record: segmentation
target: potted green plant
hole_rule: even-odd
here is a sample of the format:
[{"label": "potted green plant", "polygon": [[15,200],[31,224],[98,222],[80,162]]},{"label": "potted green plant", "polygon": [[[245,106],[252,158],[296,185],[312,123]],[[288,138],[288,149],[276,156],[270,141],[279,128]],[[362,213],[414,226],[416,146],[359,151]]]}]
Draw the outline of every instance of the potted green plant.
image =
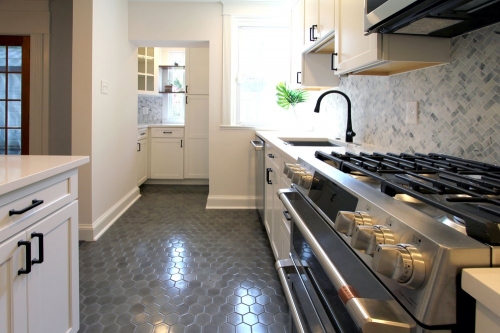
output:
[{"label": "potted green plant", "polygon": [[298,104],[306,101],[308,97],[308,91],[301,89],[289,89],[286,84],[286,82],[281,82],[276,85],[277,95],[276,93],[277,99],[277,104],[284,109],[288,110],[291,106],[294,112],[296,118],[298,121],[297,115],[294,107]]}]

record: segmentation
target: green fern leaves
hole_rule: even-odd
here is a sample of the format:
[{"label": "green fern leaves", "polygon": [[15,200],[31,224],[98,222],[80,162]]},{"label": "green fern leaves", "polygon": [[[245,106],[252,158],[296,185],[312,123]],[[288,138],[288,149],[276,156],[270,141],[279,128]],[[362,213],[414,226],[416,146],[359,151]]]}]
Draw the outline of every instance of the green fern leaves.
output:
[{"label": "green fern leaves", "polygon": [[277,104],[281,107],[287,110],[291,105],[293,109],[298,103],[305,102],[308,97],[308,92],[304,90],[300,89],[296,89],[294,90],[288,89],[285,82],[281,82],[276,85],[277,95]]}]

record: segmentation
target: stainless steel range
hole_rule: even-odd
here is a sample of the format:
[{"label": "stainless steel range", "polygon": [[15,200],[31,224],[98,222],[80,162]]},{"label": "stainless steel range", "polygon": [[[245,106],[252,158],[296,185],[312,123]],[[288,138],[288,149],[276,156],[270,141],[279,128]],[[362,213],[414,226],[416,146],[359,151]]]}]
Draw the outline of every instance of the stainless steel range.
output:
[{"label": "stainless steel range", "polygon": [[336,153],[328,154],[317,151],[316,159],[300,160],[289,173],[293,183],[292,188],[280,190],[278,194],[286,209],[285,215],[292,221],[290,259],[278,261],[277,268],[285,288],[287,299],[292,308],[293,330],[301,332],[474,332],[475,301],[459,288],[462,268],[500,266],[500,167],[439,154],[422,154]]}]

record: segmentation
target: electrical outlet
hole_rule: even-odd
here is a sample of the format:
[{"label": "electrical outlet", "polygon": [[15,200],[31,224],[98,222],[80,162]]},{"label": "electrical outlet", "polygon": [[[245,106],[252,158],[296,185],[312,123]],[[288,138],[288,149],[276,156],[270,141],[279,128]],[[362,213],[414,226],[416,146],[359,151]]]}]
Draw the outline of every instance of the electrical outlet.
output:
[{"label": "electrical outlet", "polygon": [[101,80],[101,93],[104,94],[108,94],[108,81],[104,80]]},{"label": "electrical outlet", "polygon": [[148,109],[147,107],[142,107],[142,113],[145,115],[147,115],[149,110]]},{"label": "electrical outlet", "polygon": [[415,102],[407,102],[406,109],[406,124],[418,124],[418,102],[414,101]]}]

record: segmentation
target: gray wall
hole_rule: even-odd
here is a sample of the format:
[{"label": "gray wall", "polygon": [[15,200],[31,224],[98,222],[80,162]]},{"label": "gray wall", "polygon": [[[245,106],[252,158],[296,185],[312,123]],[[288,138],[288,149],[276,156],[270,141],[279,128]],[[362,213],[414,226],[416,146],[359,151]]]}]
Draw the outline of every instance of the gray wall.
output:
[{"label": "gray wall", "polygon": [[[353,104],[352,113],[354,130],[358,133],[355,140],[385,147],[390,151],[429,152],[439,152],[496,164],[500,164],[500,24],[496,24],[471,33],[456,37],[451,40],[451,60],[449,64],[387,77],[361,76],[350,76],[341,80],[339,90],[346,92]],[[346,111],[345,99],[330,95],[325,99],[339,123],[345,124]],[[405,125],[406,105],[407,101],[419,101],[418,125]],[[345,132],[345,125],[339,135],[343,137]]]},{"label": "gray wall", "polygon": [[53,0],[50,2],[51,22],[50,57],[50,112],[49,127],[49,154],[54,155],[71,155],[71,104],[72,96],[71,92],[72,86],[72,38],[73,16],[73,0]]}]

